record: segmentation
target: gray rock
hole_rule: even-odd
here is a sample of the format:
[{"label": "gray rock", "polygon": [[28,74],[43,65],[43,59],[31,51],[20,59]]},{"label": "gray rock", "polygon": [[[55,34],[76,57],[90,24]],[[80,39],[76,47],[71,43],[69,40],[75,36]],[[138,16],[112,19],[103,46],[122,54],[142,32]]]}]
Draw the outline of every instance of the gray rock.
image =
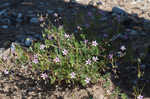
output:
[{"label": "gray rock", "polygon": [[2,25],[1,28],[4,29],[8,29],[8,25]]},{"label": "gray rock", "polygon": [[17,35],[16,37],[16,41],[22,43],[24,42],[24,40],[27,36],[23,34],[21,35]]},{"label": "gray rock", "polygon": [[37,18],[31,18],[30,21],[32,23],[38,23],[39,21],[39,19]]},{"label": "gray rock", "polygon": [[33,44],[33,39],[31,38],[26,38],[24,43],[26,47],[27,46],[31,46],[32,42]]},{"label": "gray rock", "polygon": [[[87,0],[89,1],[89,5],[96,6],[102,5],[104,4],[100,1],[96,0]],[[85,0],[81,0],[83,1]]]},{"label": "gray rock", "polygon": [[104,17],[100,18],[100,21],[104,21],[108,20],[108,17]]},{"label": "gray rock", "polygon": [[17,17],[20,18],[23,16],[22,13],[18,13]]},{"label": "gray rock", "polygon": [[16,18],[16,20],[18,23],[22,23],[24,21],[20,18]]},{"label": "gray rock", "polygon": [[9,2],[4,2],[6,3],[0,4],[1,5],[0,8],[5,8],[11,5]]},{"label": "gray rock", "polygon": [[91,0],[71,0],[71,2],[79,3],[84,5],[88,5],[89,4]]},{"label": "gray rock", "polygon": [[57,8],[58,12],[61,12],[65,9],[62,8]]},{"label": "gray rock", "polygon": [[5,18],[3,19],[0,20],[3,24],[11,24],[12,23],[10,19],[8,18]]},{"label": "gray rock", "polygon": [[42,40],[43,39],[41,34],[36,34],[33,36],[39,40]]},{"label": "gray rock", "polygon": [[54,12],[54,10],[52,10],[48,9],[47,12],[49,14],[55,13]]},{"label": "gray rock", "polygon": [[35,32],[32,32],[29,31],[25,32],[25,35],[35,35]]},{"label": "gray rock", "polygon": [[4,15],[2,14],[6,13],[7,9],[3,9],[5,10],[0,11],[0,15]]},{"label": "gray rock", "polygon": [[134,30],[129,30],[131,31],[127,33],[132,36],[138,35],[138,32]]},{"label": "gray rock", "polygon": [[126,15],[127,14],[122,8],[118,7],[113,7],[112,10],[112,12],[118,14],[122,15]]},{"label": "gray rock", "polygon": [[148,34],[144,32],[139,33],[143,36],[146,36]]}]

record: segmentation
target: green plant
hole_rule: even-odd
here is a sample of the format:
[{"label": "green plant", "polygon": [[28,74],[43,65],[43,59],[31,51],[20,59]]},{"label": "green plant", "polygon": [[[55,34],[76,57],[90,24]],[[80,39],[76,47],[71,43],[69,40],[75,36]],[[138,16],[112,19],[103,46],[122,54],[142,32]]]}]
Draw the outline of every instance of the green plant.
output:
[{"label": "green plant", "polygon": [[[103,42],[98,43],[96,40],[90,41],[87,40],[85,35],[80,33],[78,41],[76,38],[73,34],[66,34],[63,29],[59,30],[55,27],[51,26],[53,27],[50,29],[45,29],[43,36],[44,40],[42,41],[35,42],[29,49],[29,50],[25,52],[22,48],[17,46],[16,48],[18,55],[20,63],[23,64],[29,61],[29,63],[33,65],[32,66],[33,70],[39,70],[41,73],[41,78],[45,79],[49,78],[51,82],[51,84],[64,82],[65,80],[65,83],[80,83],[83,85],[85,85],[91,82],[92,83],[96,83],[100,76],[100,71],[102,71],[105,67],[106,62],[107,62],[104,56],[106,56],[106,50],[102,50],[103,44]],[[32,53],[33,57],[31,59],[30,56],[26,53]],[[45,72],[49,70],[49,73]]]}]

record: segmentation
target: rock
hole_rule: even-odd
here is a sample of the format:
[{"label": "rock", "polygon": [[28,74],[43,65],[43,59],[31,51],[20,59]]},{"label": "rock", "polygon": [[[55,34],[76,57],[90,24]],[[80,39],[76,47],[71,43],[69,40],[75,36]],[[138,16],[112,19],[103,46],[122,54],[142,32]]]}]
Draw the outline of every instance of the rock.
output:
[{"label": "rock", "polygon": [[24,21],[22,19],[18,18],[15,20],[19,23],[22,23]]},{"label": "rock", "polygon": [[6,29],[8,29],[8,25],[2,25],[1,28]]},{"label": "rock", "polygon": [[[87,4],[94,6],[99,6],[103,4],[101,1],[95,0],[88,0],[91,1]],[[84,1],[85,0],[83,0],[83,1]]]},{"label": "rock", "polygon": [[28,47],[32,45],[34,38],[33,37],[29,37],[25,39],[24,45]]},{"label": "rock", "polygon": [[1,4],[0,9],[5,8],[11,5],[9,2],[4,2],[6,3],[0,4],[0,6]]},{"label": "rock", "polygon": [[0,20],[3,24],[8,24],[9,26],[12,22],[9,18],[5,18]]},{"label": "rock", "polygon": [[61,8],[57,8],[58,12],[62,13],[61,12],[65,9]]},{"label": "rock", "polygon": [[91,0],[71,0],[71,2],[75,2],[83,5],[88,5],[89,4]]},{"label": "rock", "polygon": [[118,7],[113,7],[112,10],[112,12],[118,14],[122,15],[126,15],[127,14],[122,8]]},{"label": "rock", "polygon": [[134,30],[129,30],[131,31],[127,33],[132,36],[138,35],[138,32]]},{"label": "rock", "polygon": [[32,18],[31,17],[30,22],[33,23],[37,24],[39,21],[39,19],[37,18]]},{"label": "rock", "polygon": [[23,16],[22,13],[18,13],[17,17],[20,18]]},{"label": "rock", "polygon": [[43,40],[42,35],[40,34],[36,34],[33,36],[39,40]]},{"label": "rock", "polygon": [[3,9],[5,10],[0,11],[0,15],[4,15],[2,14],[6,13],[7,9]]},{"label": "rock", "polygon": [[50,14],[54,13],[54,10],[47,9],[47,13]]}]

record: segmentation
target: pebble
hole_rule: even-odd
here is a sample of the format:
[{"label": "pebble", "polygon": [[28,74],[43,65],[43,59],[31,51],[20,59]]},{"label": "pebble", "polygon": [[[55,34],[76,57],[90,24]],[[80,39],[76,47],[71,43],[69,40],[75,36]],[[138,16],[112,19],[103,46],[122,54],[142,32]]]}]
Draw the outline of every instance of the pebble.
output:
[{"label": "pebble", "polygon": [[18,16],[16,17],[21,18],[23,16],[22,13],[18,13]]},{"label": "pebble", "polygon": [[117,6],[112,8],[112,12],[120,15],[126,15],[127,14],[124,9],[121,8]]},{"label": "pebble", "polygon": [[8,2],[7,2],[3,4],[1,4],[0,8],[4,8],[9,6],[12,5]]},{"label": "pebble", "polygon": [[26,38],[25,41],[25,46],[29,47],[29,45],[30,47],[33,41],[33,39],[31,38]]},{"label": "pebble", "polygon": [[54,13],[54,10],[47,9],[47,13],[50,14]]},{"label": "pebble", "polygon": [[130,32],[128,32],[129,35],[134,36],[138,34],[138,32],[134,30],[130,30]]},{"label": "pebble", "polygon": [[0,15],[4,15],[2,14],[6,13],[7,9],[3,9],[5,10],[0,11]]},{"label": "pebble", "polygon": [[39,21],[39,19],[37,18],[32,18],[31,17],[30,22],[33,23],[37,24]]},{"label": "pebble", "polygon": [[6,29],[8,29],[8,25],[2,25],[1,28]]}]

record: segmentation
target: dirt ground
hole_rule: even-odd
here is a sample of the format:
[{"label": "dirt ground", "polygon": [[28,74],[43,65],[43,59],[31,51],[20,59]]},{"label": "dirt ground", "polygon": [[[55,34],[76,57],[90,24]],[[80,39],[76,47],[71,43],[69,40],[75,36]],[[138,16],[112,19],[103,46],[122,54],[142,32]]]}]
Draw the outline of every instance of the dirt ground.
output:
[{"label": "dirt ground", "polygon": [[[150,20],[150,2],[144,0],[140,2],[136,2],[125,0],[102,0],[99,2],[96,0],[85,0],[83,3],[83,0],[78,0],[79,4],[66,3],[70,0],[65,0],[65,2],[61,0],[50,0],[46,1],[40,0],[24,0],[24,2],[18,0],[14,3],[9,2],[10,1],[0,0],[0,13],[5,12],[2,14],[0,14],[0,26],[4,26],[0,28],[0,48],[6,47],[8,48],[10,44],[16,40],[23,43],[22,39],[32,36],[38,39],[40,39],[34,35],[40,34],[42,29],[40,27],[38,22],[31,22],[31,20],[37,18],[37,13],[42,13],[43,15],[47,13],[51,16],[51,20],[53,21],[55,20],[54,13],[56,12],[62,15],[59,16],[68,16],[68,20],[71,22],[74,22],[74,18],[73,13],[77,10],[75,9],[85,8],[84,4],[92,4],[94,8],[95,6],[99,9],[105,13],[110,13],[115,6],[122,8],[124,11],[133,16],[134,17],[130,17],[135,24],[131,25],[132,29],[136,31],[130,35],[132,35],[128,40],[121,40],[123,44],[129,46],[133,49],[133,53],[137,55],[141,55],[145,54],[144,50],[150,46],[150,41],[149,37],[150,25],[149,18]],[[8,75],[4,75],[3,72],[5,68],[0,65],[0,99],[110,99],[106,94],[106,90],[103,89],[101,84],[105,82],[101,81],[95,85],[87,88],[82,89],[74,88],[75,89],[68,88],[64,89],[59,86],[57,88],[53,88],[53,86],[43,86],[39,84],[44,82],[38,82],[30,78],[30,74],[31,74],[30,70],[22,68],[18,68],[13,71]],[[105,27],[103,32],[100,27],[95,30],[103,33],[108,32],[105,30],[109,30],[111,26],[110,22],[112,17],[108,15],[107,24],[102,27]],[[145,59],[146,63],[149,63],[150,56],[146,56]],[[86,12],[91,11],[92,7],[87,7]],[[114,88],[115,84],[111,83],[110,89]],[[124,24],[125,30],[131,28],[126,25]],[[122,83],[127,77],[121,76],[123,80]],[[66,27],[66,31],[73,31],[73,29],[69,30]],[[11,4],[1,6],[8,2]],[[150,72],[148,67],[146,67],[147,72]],[[22,16],[18,18],[20,12]],[[3,51],[7,54],[8,54],[8,51]],[[147,80],[150,78],[146,76]],[[62,20],[58,23],[61,24]],[[1,21],[5,19],[7,21]],[[125,68],[119,68],[122,70]],[[115,47],[117,45],[112,45]],[[144,99],[149,99],[148,97]],[[144,22],[147,21],[147,24]],[[55,22],[53,22],[56,26]],[[68,27],[70,26],[65,26]],[[115,32],[115,27],[114,30]]]}]

